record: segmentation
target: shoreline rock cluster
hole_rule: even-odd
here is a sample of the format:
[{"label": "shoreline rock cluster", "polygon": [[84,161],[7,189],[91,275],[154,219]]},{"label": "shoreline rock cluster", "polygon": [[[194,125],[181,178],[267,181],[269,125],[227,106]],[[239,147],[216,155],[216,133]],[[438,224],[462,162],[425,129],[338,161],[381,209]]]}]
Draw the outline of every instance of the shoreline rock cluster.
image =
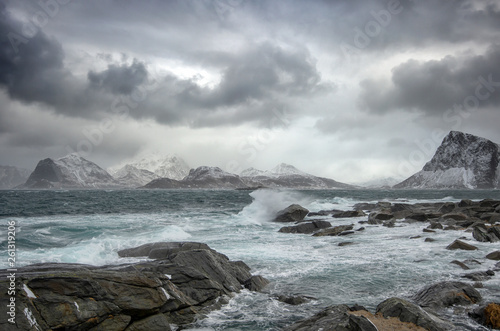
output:
[{"label": "shoreline rock cluster", "polygon": [[[482,287],[481,281],[488,281],[500,268],[500,261],[493,270],[477,271],[462,275],[464,279],[475,283],[469,284],[458,281],[450,281],[433,284],[422,289],[410,298],[389,298],[378,305],[374,314],[360,306],[351,307],[341,304],[328,307],[312,317],[298,322],[286,328],[285,331],[344,330],[368,331],[389,329],[400,330],[426,330],[439,331],[457,329],[453,324],[440,316],[444,309],[456,306],[475,306],[475,308],[455,310],[490,328],[500,329],[500,304],[493,302],[483,302],[480,294],[474,287]],[[385,202],[356,204],[351,211],[329,210],[310,212],[299,205],[292,205],[279,212],[274,222],[294,222],[294,225],[282,227],[278,232],[308,234],[314,236],[346,236],[365,230],[364,226],[354,230],[354,224],[333,226],[326,217],[347,219],[357,217],[358,223],[391,228],[404,223],[420,223],[424,225],[422,231],[429,234],[439,231],[455,230],[469,232],[476,241],[496,243],[500,241],[500,201],[486,199],[481,201],[463,200],[459,202],[425,203],[410,204]],[[462,236],[448,245],[446,249],[478,250],[477,246],[464,242],[466,238]],[[455,261],[450,261],[466,270],[471,263],[481,263],[477,261]],[[485,256],[485,259],[500,260],[500,251],[494,251]],[[422,238],[419,234],[409,239]],[[430,242],[433,238],[426,238],[425,242]],[[312,218],[319,216],[324,217],[320,219]],[[342,244],[353,244],[353,242],[346,242]],[[360,216],[367,219],[359,220]]]},{"label": "shoreline rock cluster", "polygon": [[[105,266],[94,266],[78,264],[59,264],[55,263],[37,264],[17,269],[16,275],[16,324],[9,323],[5,318],[0,323],[0,330],[128,330],[171,330],[171,324],[180,328],[191,323],[211,311],[219,308],[244,287],[254,291],[259,291],[269,283],[262,276],[252,276],[249,268],[243,261],[231,261],[224,255],[201,243],[187,242],[169,242],[149,244],[117,252],[122,257],[146,257],[150,259],[144,262]],[[1,281],[3,288],[8,288],[8,270],[0,270]],[[11,298],[4,291],[0,296],[0,304],[5,308]]]}]

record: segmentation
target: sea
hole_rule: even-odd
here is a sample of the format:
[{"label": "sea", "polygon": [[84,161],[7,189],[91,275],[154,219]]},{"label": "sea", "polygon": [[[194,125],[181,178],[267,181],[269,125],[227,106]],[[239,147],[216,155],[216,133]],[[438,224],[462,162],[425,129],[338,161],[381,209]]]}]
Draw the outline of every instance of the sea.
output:
[{"label": "sea", "polygon": [[[138,261],[138,258],[119,258],[116,251],[148,243],[164,241],[192,241],[204,243],[233,260],[242,260],[252,268],[251,272],[265,277],[272,282],[263,294],[244,290],[233,297],[228,304],[196,322],[190,330],[278,330],[294,322],[311,316],[328,306],[336,304],[361,305],[373,312],[379,302],[394,296],[408,298],[426,285],[445,280],[460,280],[465,271],[450,261],[476,259],[481,265],[471,265],[471,271],[495,269],[495,261],[484,259],[485,255],[500,248],[500,243],[483,243],[475,241],[470,233],[462,231],[438,231],[434,233],[423,233],[424,223],[399,223],[393,228],[358,223],[368,217],[337,219],[322,216],[334,225],[354,224],[354,229],[366,228],[349,236],[333,237],[315,237],[304,234],[289,234],[277,232],[283,224],[271,222],[276,212],[296,202],[311,211],[330,210],[351,210],[356,203],[385,201],[403,203],[459,201],[463,199],[481,200],[487,198],[500,199],[500,190],[284,190],[259,189],[255,191],[221,190],[90,190],[30,191],[10,190],[0,191],[0,246],[3,257],[0,262],[0,269],[8,269],[7,244],[8,223],[14,221],[16,225],[17,267],[44,262],[77,263],[97,265],[121,264]],[[458,330],[487,330],[451,309],[442,313],[453,322]],[[485,300],[500,302],[500,276],[495,276],[479,289]],[[276,295],[300,295],[314,297],[310,302],[295,307],[276,300]],[[476,251],[446,250],[446,246],[461,236],[480,249]],[[426,237],[432,237],[435,242],[424,242]],[[345,246],[338,245],[348,241],[354,244]]]}]

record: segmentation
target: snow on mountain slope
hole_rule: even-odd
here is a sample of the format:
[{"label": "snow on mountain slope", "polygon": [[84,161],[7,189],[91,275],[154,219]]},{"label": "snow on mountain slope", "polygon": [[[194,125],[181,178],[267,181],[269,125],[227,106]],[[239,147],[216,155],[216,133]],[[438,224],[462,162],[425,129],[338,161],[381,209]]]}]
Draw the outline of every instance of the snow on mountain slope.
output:
[{"label": "snow on mountain slope", "polygon": [[70,154],[62,158],[55,160],[49,158],[39,161],[36,168],[31,174],[26,182],[21,188],[99,188],[118,187],[119,185],[109,173],[94,163],[83,158],[76,154]]},{"label": "snow on mountain slope", "polygon": [[161,177],[148,170],[143,169],[139,169],[131,165],[126,165],[118,170],[114,175],[115,179],[124,186],[129,187],[137,187],[145,185],[150,182]]},{"label": "snow on mountain slope", "polygon": [[432,159],[426,164],[421,171],[415,174],[404,181],[394,186],[394,188],[426,188],[430,189],[453,188],[484,189],[500,188],[499,176],[500,164],[500,146],[487,139],[464,133],[455,131],[451,131],[443,140]]},{"label": "snow on mountain slope", "polygon": [[[111,174],[116,177],[118,176],[123,177],[126,172],[126,166],[131,166],[139,170],[146,170],[157,175],[158,177],[179,180],[183,179],[190,172],[190,168],[184,160],[177,156],[168,156],[150,155],[152,156],[145,157],[139,160],[129,162],[121,166],[109,168]],[[122,175],[116,175],[119,171]]]},{"label": "snow on mountain slope", "polygon": [[335,181],[331,179],[319,177],[301,171],[289,164],[281,163],[269,171],[264,171],[251,168],[244,170],[241,174],[242,178],[248,186],[263,186],[275,188],[290,188],[319,189],[342,188],[353,188],[353,186]]}]

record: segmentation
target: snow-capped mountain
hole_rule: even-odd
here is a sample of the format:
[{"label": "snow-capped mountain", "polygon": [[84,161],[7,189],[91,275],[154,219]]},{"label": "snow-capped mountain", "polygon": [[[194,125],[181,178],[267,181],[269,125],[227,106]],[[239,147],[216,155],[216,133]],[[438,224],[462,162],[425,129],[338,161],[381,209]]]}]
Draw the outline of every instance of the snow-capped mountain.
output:
[{"label": "snow-capped mountain", "polygon": [[354,186],[336,181],[331,179],[319,177],[301,171],[289,164],[282,163],[268,171],[264,171],[252,168],[247,169],[241,172],[241,179],[249,186],[262,186],[274,188],[290,188],[319,189],[342,188],[354,188]]},{"label": "snow-capped mountain", "polygon": [[464,133],[455,131],[451,131],[443,140],[432,159],[424,166],[422,170],[400,183],[394,186],[394,188],[427,188],[434,189],[448,188],[459,189],[463,188],[474,189],[485,189],[500,188],[500,146],[487,139]]},{"label": "snow-capped mountain", "polygon": [[247,186],[238,175],[228,173],[217,167],[212,167],[202,166],[195,169],[191,169],[188,175],[183,179],[179,181],[166,178],[156,179],[144,186],[144,188],[192,188],[215,189],[226,189],[245,188]]},{"label": "snow-capped mountain", "polygon": [[21,185],[20,188],[41,188],[46,189],[57,188],[101,188],[118,187],[119,185],[109,173],[94,163],[83,158],[76,154],[70,154],[62,158],[55,160],[49,158],[39,161],[35,169],[31,174],[25,184]]},{"label": "snow-capped mountain", "polygon": [[[121,166],[110,168],[107,170],[116,178],[125,176],[128,170],[134,171],[137,176],[137,174],[134,168],[140,170],[146,170],[157,175],[159,178],[168,178],[176,180],[181,180],[190,172],[190,168],[184,160],[177,156],[162,156],[154,155],[152,156],[146,157],[139,160],[129,162]],[[147,175],[142,179],[147,180]],[[147,181],[142,184],[143,185],[150,181]],[[132,166],[133,168],[127,167],[128,166]]]},{"label": "snow-capped mountain", "polygon": [[30,172],[29,170],[12,166],[0,166],[0,189],[10,189],[15,187],[25,182],[29,176]]},{"label": "snow-capped mountain", "polygon": [[397,184],[401,182],[401,179],[397,179],[393,177],[387,177],[383,178],[378,178],[367,181],[360,183],[355,183],[358,185],[362,187],[369,188],[390,188]]},{"label": "snow-capped mountain", "polygon": [[139,169],[134,166],[130,165],[126,165],[121,168],[114,174],[114,178],[122,185],[126,187],[137,187],[142,186],[152,181],[152,180],[160,178],[158,175],[148,170],[143,169]]}]

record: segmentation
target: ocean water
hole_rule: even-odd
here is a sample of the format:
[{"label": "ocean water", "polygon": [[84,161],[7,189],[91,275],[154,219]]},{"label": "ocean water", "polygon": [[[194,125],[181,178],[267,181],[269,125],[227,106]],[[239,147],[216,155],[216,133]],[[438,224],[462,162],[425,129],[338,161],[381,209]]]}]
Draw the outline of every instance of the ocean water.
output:
[{"label": "ocean water", "polygon": [[[384,201],[408,203],[454,201],[489,198],[500,199],[500,191],[472,191],[338,190],[311,191],[275,190],[242,191],[214,190],[102,190],[98,191],[0,191],[0,246],[3,256],[0,262],[0,268],[7,268],[7,222],[14,220],[17,226],[17,267],[42,262],[60,262],[102,265],[138,261],[133,258],[119,258],[116,252],[121,249],[159,241],[192,241],[203,242],[234,260],[242,260],[250,266],[253,274],[260,274],[272,281],[266,293],[255,293],[244,290],[220,310],[212,312],[204,319],[197,322],[193,330],[277,330],[296,321],[313,315],[326,306],[334,304],[360,304],[373,311],[379,302],[393,296],[407,297],[426,285],[444,280],[459,280],[464,271],[450,261],[455,260],[476,259],[482,262],[470,271],[494,268],[494,262],[483,258],[489,252],[500,249],[500,243],[481,243],[473,240],[471,234],[460,231],[439,231],[435,233],[422,233],[425,223],[401,224],[394,228],[357,224],[368,217],[341,219],[325,218],[334,225],[354,224],[356,229],[364,225],[367,230],[344,237],[314,237],[310,235],[278,233],[282,225],[270,221],[275,213],[293,203],[297,203],[313,211],[328,209],[350,210],[355,203]],[[500,301],[500,277],[496,276],[485,283],[480,291],[487,301]],[[273,298],[274,294],[305,295],[317,298],[309,303],[292,307]],[[444,248],[454,240],[463,236],[472,241],[479,251],[449,251]],[[453,320],[459,330],[482,330],[476,323],[453,316],[451,310],[446,316]],[[352,241],[353,245],[339,247],[338,243]],[[423,242],[426,237],[435,238],[436,242]],[[421,234],[417,240],[409,238]]]}]

